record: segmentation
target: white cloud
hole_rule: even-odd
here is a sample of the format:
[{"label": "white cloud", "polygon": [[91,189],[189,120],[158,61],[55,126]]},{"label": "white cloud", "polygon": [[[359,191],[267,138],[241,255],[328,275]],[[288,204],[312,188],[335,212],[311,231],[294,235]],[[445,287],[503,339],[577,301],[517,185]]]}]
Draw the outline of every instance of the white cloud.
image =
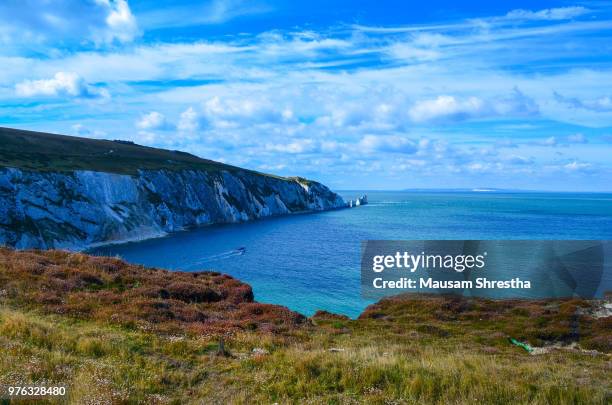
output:
[{"label": "white cloud", "polygon": [[313,31],[296,31],[292,32],[272,31],[262,33],[257,36],[261,52],[265,55],[277,58],[287,58],[297,54],[313,56],[322,51],[347,51],[353,48],[355,44],[350,40],[335,38]]},{"label": "white cloud", "polygon": [[417,150],[417,146],[414,141],[400,136],[388,135],[365,135],[360,141],[358,145],[361,150],[367,153],[380,152],[402,153],[411,154],[415,153]]},{"label": "white cloud", "polygon": [[553,136],[535,142],[527,143],[530,145],[538,145],[551,147],[562,146],[568,146],[568,144],[588,144],[588,139],[581,133],[577,133],[575,134],[560,138]]},{"label": "white cloud", "polygon": [[473,172],[485,172],[491,169],[491,165],[487,163],[479,162],[475,162],[467,165],[466,164],[466,169]]},{"label": "white cloud", "polygon": [[0,42],[15,46],[22,46],[27,49],[44,44],[49,44],[53,47],[60,45],[64,49],[70,45],[82,45],[88,42],[93,42],[100,45],[116,42],[124,43],[131,41],[140,34],[136,20],[130,9],[127,0],[91,0],[87,1],[75,0],[52,1],[46,0],[29,0],[27,1],[6,1],[0,2]]},{"label": "white cloud", "polygon": [[409,43],[394,43],[388,48],[388,52],[391,57],[398,59],[417,62],[434,60],[442,57],[439,51],[422,47],[415,46]]},{"label": "white cloud", "polygon": [[518,146],[518,144],[516,142],[509,139],[500,139],[502,140],[498,140],[495,142],[495,146],[499,148],[517,148]]},{"label": "white cloud", "polygon": [[156,111],[151,111],[150,113],[144,114],[136,124],[137,127],[144,130],[169,129],[172,127],[168,122],[163,114]]},{"label": "white cloud", "polygon": [[284,169],[288,166],[284,164],[269,165],[271,164],[262,164],[258,166],[259,171],[260,170],[272,172],[277,171],[279,171]]},{"label": "white cloud", "polygon": [[416,122],[422,122],[434,120],[441,118],[449,118],[460,119],[480,115],[484,108],[484,103],[479,97],[471,97],[464,99],[458,99],[453,96],[445,95],[441,95],[434,99],[430,99],[417,102],[410,108],[409,113],[412,120]]},{"label": "white cloud", "polygon": [[475,118],[481,118],[501,116],[521,116],[534,115],[538,113],[539,109],[533,100],[515,89],[511,96],[507,97],[497,97],[488,99],[484,99],[474,96],[462,98],[448,95],[441,95],[434,99],[428,99],[419,101],[413,104],[409,111],[410,118],[415,122],[442,121],[458,121]]},{"label": "white cloud", "polygon": [[554,92],[555,99],[559,102],[567,105],[573,108],[579,108],[596,112],[608,112],[612,111],[612,98],[605,96],[592,99],[585,99],[583,100],[576,97],[566,97],[556,92]]},{"label": "white cloud", "polygon": [[593,165],[589,163],[581,162],[577,161],[573,161],[563,166],[566,170],[574,172],[577,171],[585,171],[591,169]]},{"label": "white cloud", "polygon": [[567,137],[567,141],[570,143],[584,144],[588,143],[588,139],[581,133],[577,133]]},{"label": "white cloud", "polygon": [[99,4],[107,8],[107,16],[105,20],[107,26],[106,29],[96,34],[105,42],[111,42],[116,39],[120,42],[128,42],[133,40],[139,33],[138,27],[135,19],[126,0],[95,0],[97,4]]},{"label": "white cloud", "polygon": [[200,115],[195,111],[193,107],[189,107],[188,109],[181,113],[179,121],[177,127],[180,131],[191,132],[197,131],[201,127],[200,123],[201,119]]},{"label": "white cloud", "polygon": [[266,150],[284,153],[295,154],[314,152],[319,148],[316,142],[311,139],[301,139],[293,141],[287,144],[266,144]]},{"label": "white cloud", "polygon": [[420,159],[402,159],[397,162],[397,164],[392,167],[392,170],[399,171],[404,171],[418,169],[428,166],[428,161]]},{"label": "white cloud", "polygon": [[146,11],[138,16],[145,28],[158,28],[179,27],[202,24],[221,24],[241,16],[261,14],[270,11],[271,7],[263,1],[257,0],[212,0],[205,2],[199,2],[195,4],[179,5],[168,5],[159,10]]},{"label": "white cloud", "polygon": [[533,159],[522,156],[514,155],[512,155],[505,159],[508,163],[515,165],[529,165],[534,163]]},{"label": "white cloud", "polygon": [[206,21],[214,23],[219,23],[227,21],[235,15],[240,14],[233,11],[245,3],[244,1],[240,0],[213,0],[210,5],[205,19]]},{"label": "white cloud", "polygon": [[82,137],[93,138],[103,138],[107,137],[107,133],[103,131],[97,130],[92,130],[86,127],[82,124],[74,124],[71,128],[74,135]]},{"label": "white cloud", "polygon": [[268,100],[267,95],[257,97],[221,98],[217,96],[209,99],[203,104],[203,113],[210,121],[222,126],[227,126],[232,124],[241,125],[263,122],[273,123],[293,121],[294,117],[292,109],[288,107],[281,107]]},{"label": "white cloud", "polygon": [[138,131],[137,138],[137,143],[154,146],[159,144],[162,140],[160,138],[157,133],[145,130],[141,130],[143,131]]},{"label": "white cloud", "polygon": [[597,111],[612,111],[612,98],[608,97],[603,97],[593,100],[586,100],[583,104],[587,109],[591,109]]},{"label": "white cloud", "polygon": [[105,89],[101,89],[91,86],[82,78],[78,74],[70,72],[57,72],[51,79],[31,80],[26,80],[15,85],[15,90],[18,95],[24,97],[47,96],[67,96],[87,98],[108,98],[110,93]]},{"label": "white cloud", "polygon": [[535,11],[520,9],[512,10],[506,14],[506,19],[519,20],[565,20],[570,19],[589,13],[590,10],[581,6],[568,7],[552,8]]}]

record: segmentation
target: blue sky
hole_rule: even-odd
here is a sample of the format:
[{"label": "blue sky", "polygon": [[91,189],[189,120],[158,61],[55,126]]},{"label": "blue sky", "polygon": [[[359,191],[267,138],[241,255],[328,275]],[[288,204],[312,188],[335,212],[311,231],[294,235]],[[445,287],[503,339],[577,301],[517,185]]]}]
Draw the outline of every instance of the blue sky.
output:
[{"label": "blue sky", "polygon": [[336,1],[200,0],[196,1],[54,0],[6,0],[0,6],[0,125],[96,138],[127,139],[146,145],[183,150],[211,159],[282,175],[300,175],[322,181],[336,189],[377,189],[486,187],[554,190],[612,191],[612,2],[515,1],[511,2],[461,1]]}]

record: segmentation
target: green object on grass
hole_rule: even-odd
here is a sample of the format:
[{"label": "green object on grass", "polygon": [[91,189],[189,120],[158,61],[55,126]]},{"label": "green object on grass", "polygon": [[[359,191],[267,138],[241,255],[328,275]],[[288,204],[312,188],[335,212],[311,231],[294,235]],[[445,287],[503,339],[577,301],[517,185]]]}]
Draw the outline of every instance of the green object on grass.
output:
[{"label": "green object on grass", "polygon": [[529,344],[521,342],[513,338],[511,338],[509,339],[512,344],[522,348],[526,350],[527,352],[531,353],[534,349]]}]

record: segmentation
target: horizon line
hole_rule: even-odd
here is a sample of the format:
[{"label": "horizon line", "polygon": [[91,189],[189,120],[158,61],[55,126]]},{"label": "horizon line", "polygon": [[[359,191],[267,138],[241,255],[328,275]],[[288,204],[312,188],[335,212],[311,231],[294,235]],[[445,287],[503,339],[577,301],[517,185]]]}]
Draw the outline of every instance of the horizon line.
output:
[{"label": "horizon line", "polygon": [[600,194],[612,194],[612,190],[597,191],[591,190],[548,190],[526,189],[514,189],[492,188],[481,188],[477,187],[473,188],[415,188],[393,189],[371,189],[363,188],[341,189],[335,189],[336,192],[429,192],[465,192],[486,194],[489,193],[577,193]]}]

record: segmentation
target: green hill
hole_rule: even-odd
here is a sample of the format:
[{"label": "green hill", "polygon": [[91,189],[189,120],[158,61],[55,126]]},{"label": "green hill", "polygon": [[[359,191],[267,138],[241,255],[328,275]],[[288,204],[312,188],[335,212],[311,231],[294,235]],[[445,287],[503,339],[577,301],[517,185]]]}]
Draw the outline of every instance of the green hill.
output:
[{"label": "green hill", "polygon": [[87,170],[127,174],[133,174],[139,169],[161,169],[178,170],[189,169],[214,170],[242,170],[237,167],[201,158],[185,152],[161,149],[143,146],[128,141],[114,140],[101,140],[30,131],[0,127],[0,166],[17,168],[38,171],[57,171],[64,172],[78,170]]}]

